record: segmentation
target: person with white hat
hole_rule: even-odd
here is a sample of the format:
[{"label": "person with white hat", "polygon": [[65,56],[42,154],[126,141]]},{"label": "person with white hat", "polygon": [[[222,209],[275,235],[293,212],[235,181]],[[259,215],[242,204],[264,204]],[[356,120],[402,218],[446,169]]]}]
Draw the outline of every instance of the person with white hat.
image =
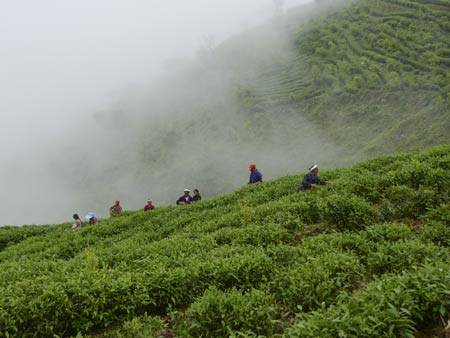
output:
[{"label": "person with white hat", "polygon": [[329,182],[320,180],[318,176],[317,175],[319,171],[318,165],[316,164],[309,168],[309,172],[304,177],[302,182],[299,186],[298,191],[300,192],[305,191],[309,189],[313,189],[317,187],[317,185],[325,185]]},{"label": "person with white hat", "polygon": [[144,208],[144,211],[148,211],[153,210],[155,209],[155,205],[154,207],[152,199],[149,198],[147,201],[147,203]]},{"label": "person with white hat", "polygon": [[193,200],[192,196],[190,196],[190,190],[188,189],[184,189],[184,193],[183,196],[179,197],[177,201],[176,202],[177,205],[183,205],[190,204],[194,201]]}]

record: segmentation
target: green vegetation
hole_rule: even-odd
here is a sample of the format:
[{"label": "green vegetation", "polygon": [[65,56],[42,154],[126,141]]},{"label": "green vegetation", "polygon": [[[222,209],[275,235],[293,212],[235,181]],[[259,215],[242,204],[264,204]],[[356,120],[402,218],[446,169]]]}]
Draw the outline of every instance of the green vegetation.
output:
[{"label": "green vegetation", "polygon": [[[303,175],[289,176],[254,186],[246,186],[232,193],[186,207],[163,207],[151,212],[128,212],[74,232],[68,224],[40,227],[0,228],[0,336],[11,337],[262,337],[407,337],[436,335],[450,315],[450,146],[441,146],[424,151],[378,158],[347,168],[320,173],[331,185],[300,194],[295,191]],[[347,150],[336,154],[347,160],[448,142],[450,138],[450,0],[362,0],[298,26],[296,14],[279,19],[293,39],[289,53],[276,61],[265,59],[255,61],[254,69],[242,73],[241,59],[231,57],[240,41],[231,41],[213,51],[212,68],[199,68],[198,73],[209,72],[171,109],[187,117],[179,122],[185,134],[196,134],[200,117],[201,130],[213,130],[209,136],[195,140],[193,167],[201,160],[226,148],[235,162],[223,156],[225,170],[242,162],[234,156],[238,148],[261,143],[264,155],[271,141],[278,140],[273,149],[286,145],[292,158],[292,147],[301,148],[316,135],[309,126],[312,122],[321,136]],[[178,123],[164,128],[156,121],[155,133],[142,129],[161,143],[142,142],[142,173],[151,168],[159,181],[175,174],[165,166],[176,164],[171,154],[181,154]],[[217,189],[232,179],[209,169],[220,166],[213,157],[193,175]],[[232,78],[233,88],[223,101],[213,99],[224,94],[221,81],[210,89],[211,79],[222,79],[225,71]],[[189,74],[174,91],[184,92],[190,83]],[[237,93],[238,101],[231,104],[227,101]],[[224,140],[220,146],[204,140]],[[252,60],[252,46],[245,51]],[[183,112],[199,111],[193,117]],[[304,157],[318,153],[313,148]],[[206,99],[202,90],[212,95]]]},{"label": "green vegetation", "polygon": [[[97,115],[95,129],[105,131],[104,148],[98,151],[109,155],[94,165],[73,164],[72,158],[85,158],[86,147],[66,158],[58,158],[53,167],[68,167],[74,179],[68,180],[68,190],[79,191],[80,187],[90,187],[89,200],[82,199],[86,209],[104,210],[106,201],[115,196],[130,196],[124,207],[140,205],[150,193],[158,205],[173,203],[178,191],[186,186],[199,189],[209,197],[232,191],[243,184],[246,177],[245,166],[255,161],[267,178],[278,177],[317,162],[329,168],[345,166],[381,155],[422,149],[429,146],[450,143],[450,33],[449,26],[450,0],[324,0],[280,15],[260,27],[247,30],[215,47],[208,46],[191,62],[177,60],[169,65],[170,70],[162,80],[152,85],[138,102],[119,102],[113,112]],[[401,191],[394,187],[392,191],[402,203],[402,193],[414,195],[416,191]],[[395,202],[385,206],[380,212],[398,212]],[[110,147],[118,141],[116,135],[122,135],[122,147]],[[340,203],[338,196],[328,204]],[[340,3],[329,9],[328,3]],[[328,217],[341,217],[330,213]]]},{"label": "green vegetation", "polygon": [[296,14],[285,20],[295,44],[289,57],[264,68],[244,84],[240,93],[243,106],[258,116],[275,114],[285,117],[290,111],[299,113],[317,126],[328,137],[363,156],[415,149],[435,144],[448,143],[450,135],[450,0],[361,0],[349,1],[345,8],[326,13],[308,23],[298,27]]},{"label": "green vegetation", "polygon": [[302,193],[295,192],[302,175],[285,177],[258,185],[244,187],[230,194],[188,206],[160,208],[151,212],[129,212],[73,232],[68,224],[40,227],[0,228],[0,336],[18,337],[248,337],[412,337],[418,331],[424,334],[443,327],[450,313],[450,257],[448,236],[450,227],[450,146],[441,146],[420,152],[379,158],[347,168],[321,172],[322,178],[332,181],[330,185]]}]

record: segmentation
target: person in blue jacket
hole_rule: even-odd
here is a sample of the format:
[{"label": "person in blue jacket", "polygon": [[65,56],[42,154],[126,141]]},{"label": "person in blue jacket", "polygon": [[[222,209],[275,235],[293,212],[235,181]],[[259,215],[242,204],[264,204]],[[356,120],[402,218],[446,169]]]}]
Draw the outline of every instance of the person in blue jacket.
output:
[{"label": "person in blue jacket", "polygon": [[317,185],[325,185],[329,182],[320,180],[318,176],[317,175],[319,171],[317,164],[315,164],[309,169],[309,173],[304,176],[303,180],[298,189],[299,192],[305,191],[309,189],[313,189],[317,187]]},{"label": "person in blue jacket", "polygon": [[193,200],[192,196],[190,196],[190,190],[188,189],[184,189],[184,193],[183,196],[179,197],[177,201],[176,202],[177,205],[185,205],[190,204],[194,201]]},{"label": "person in blue jacket", "polygon": [[254,184],[262,182],[262,175],[257,169],[255,164],[253,162],[251,165],[250,163],[248,170],[249,168],[250,173],[249,182],[248,184]]}]

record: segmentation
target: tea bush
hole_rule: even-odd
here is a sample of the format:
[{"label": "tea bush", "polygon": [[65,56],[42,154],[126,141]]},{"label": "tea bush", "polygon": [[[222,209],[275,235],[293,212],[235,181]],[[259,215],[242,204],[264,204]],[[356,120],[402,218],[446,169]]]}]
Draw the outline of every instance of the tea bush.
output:
[{"label": "tea bush", "polygon": [[436,221],[441,222],[447,225],[450,225],[450,203],[446,203],[448,204],[444,204],[440,205],[434,209],[425,214],[422,218],[423,218],[425,222],[430,221]]},{"label": "tea bush", "polygon": [[422,235],[422,239],[429,241],[441,246],[446,247],[450,247],[450,204],[443,204],[427,213],[423,218],[425,222],[423,229]]},{"label": "tea bush", "polygon": [[377,225],[368,228],[362,233],[362,237],[371,242],[377,243],[390,242],[394,242],[402,240],[411,240],[416,238],[415,234],[407,225],[399,223],[385,223]]},{"label": "tea bush", "polygon": [[375,250],[369,253],[367,259],[367,267],[370,273],[378,275],[390,272],[399,272],[411,269],[413,267],[418,266],[427,262],[430,260],[432,261],[447,260],[449,256],[448,252],[432,245],[423,244],[420,240],[411,240],[410,241],[382,242],[377,245]]},{"label": "tea bush", "polygon": [[53,230],[55,230],[48,226],[42,226],[38,227],[34,226],[24,226],[19,228],[13,227],[3,226],[5,227],[0,227],[0,251],[4,249],[9,245],[17,244],[23,240],[28,239],[35,236],[41,236]]},{"label": "tea bush", "polygon": [[251,337],[276,335],[335,337],[406,336],[430,323],[437,326],[448,310],[446,283],[449,263],[448,234],[450,215],[447,175],[450,147],[446,146],[415,153],[384,157],[354,166],[324,173],[333,183],[301,193],[295,192],[301,176],[288,177],[256,186],[244,187],[233,193],[187,207],[162,207],[150,213],[129,212],[74,231],[66,224],[56,226],[16,228],[0,229],[3,248],[0,252],[0,336],[35,337],[106,336],[150,336],[154,335]]},{"label": "tea bush", "polygon": [[425,241],[430,241],[440,246],[445,247],[450,247],[450,226],[442,222],[432,221],[426,224],[423,228],[422,237]]},{"label": "tea bush", "polygon": [[261,283],[264,283],[272,274],[274,270],[274,265],[272,261],[262,248],[253,247],[251,246],[231,247],[223,246],[217,250],[210,252],[208,261],[204,265],[202,271],[206,278],[222,289],[237,287],[244,290],[250,289],[257,286]]},{"label": "tea bush", "polygon": [[125,322],[120,329],[117,329],[111,332],[108,332],[108,336],[112,338],[157,338],[161,337],[160,333],[162,332],[165,326],[164,322],[161,318],[149,316],[145,313],[143,317],[133,318],[134,319]]},{"label": "tea bush", "polygon": [[223,228],[215,232],[213,235],[216,241],[219,245],[228,244],[243,245],[266,246],[270,244],[280,244],[289,241],[291,237],[288,231],[276,224],[269,223],[262,226],[254,224],[252,225],[248,225],[244,228]]},{"label": "tea bush", "polygon": [[369,241],[359,234],[357,233],[335,233],[326,235],[324,234],[310,238],[302,243],[302,247],[307,254],[317,256],[328,253],[333,253],[337,251],[348,252],[352,253],[359,257],[363,257],[372,250],[374,243]]},{"label": "tea bush", "polygon": [[352,254],[335,252],[326,254],[316,257],[310,256],[287,269],[279,273],[275,276],[273,281],[269,282],[269,289],[283,304],[287,306],[291,312],[297,312],[299,307],[304,311],[309,311],[319,308],[323,305],[329,306],[335,301],[339,294],[350,291],[358,285],[362,281],[364,272],[364,268],[360,263],[357,257]]},{"label": "tea bush", "polygon": [[185,314],[185,321],[182,325],[187,326],[186,331],[186,337],[226,337],[237,332],[245,334],[247,333],[259,335],[271,335],[274,331],[276,323],[276,307],[274,301],[271,296],[266,294],[262,291],[254,289],[244,293],[234,289],[226,292],[220,291],[214,288],[209,288],[200,299],[192,304]]},{"label": "tea bush", "polygon": [[442,197],[436,194],[438,191],[423,187],[416,189],[403,185],[396,186],[393,186],[387,189],[386,194],[386,199],[383,201],[382,208],[390,210],[384,213],[386,218],[390,219],[394,218],[411,217],[416,218],[437,206]]},{"label": "tea bush", "polygon": [[325,221],[330,224],[336,224],[341,230],[359,230],[377,222],[380,218],[376,209],[368,202],[363,198],[348,194],[334,194],[324,198],[322,209],[322,216]]},{"label": "tea bush", "polygon": [[448,287],[450,280],[450,272],[446,264],[432,264],[397,276],[386,276],[370,284],[365,292],[356,294],[347,299],[341,300],[335,305],[325,310],[321,310],[300,318],[293,328],[288,330],[286,336],[291,337],[391,337],[415,337],[414,331],[439,325],[440,318],[448,316],[450,312],[450,297],[448,291]]}]

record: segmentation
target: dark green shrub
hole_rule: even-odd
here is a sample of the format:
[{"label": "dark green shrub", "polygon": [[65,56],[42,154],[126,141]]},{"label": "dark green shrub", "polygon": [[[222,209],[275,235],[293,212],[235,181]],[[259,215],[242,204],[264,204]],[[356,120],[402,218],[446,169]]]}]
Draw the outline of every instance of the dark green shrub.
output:
[{"label": "dark green shrub", "polygon": [[450,203],[446,203],[448,204],[443,204],[429,211],[423,218],[424,222],[433,221],[437,221],[442,222],[447,225],[450,225]]},{"label": "dark green shrub", "polygon": [[108,332],[108,337],[115,338],[159,338],[161,330],[165,327],[164,321],[159,317],[154,317],[144,314],[144,316],[135,318],[124,323],[121,328],[113,331]]},{"label": "dark green shrub", "polygon": [[[182,326],[189,326],[180,330],[185,332],[192,337],[227,337],[238,332],[245,333],[254,333],[258,335],[269,335],[273,334],[276,323],[276,309],[272,297],[261,291],[253,289],[246,293],[236,290],[225,292],[213,288],[209,288],[200,299],[192,304],[185,314],[186,323]],[[179,336],[186,336],[184,333]]]},{"label": "dark green shrub", "polygon": [[310,311],[319,308],[322,304],[329,305],[333,303],[338,295],[352,290],[361,282],[364,271],[364,269],[355,255],[348,253],[336,252],[334,253],[329,253],[316,257],[306,257],[306,259],[277,274],[269,284],[269,289],[275,296],[277,300],[289,308],[290,312],[297,312],[299,307],[304,311]]},{"label": "dark green shrub", "polygon": [[387,189],[385,193],[385,199],[381,205],[380,210],[385,219],[412,217],[417,218],[422,215],[427,211],[436,207],[439,203],[440,198],[436,191],[423,187],[416,190],[405,185],[396,185]]},{"label": "dark green shrub", "polygon": [[220,229],[213,233],[211,234],[218,245],[231,245],[241,234],[242,236],[243,230],[240,228],[227,227]]},{"label": "dark green shrub", "polygon": [[282,225],[288,229],[294,230],[303,224],[312,224],[318,222],[320,219],[320,209],[319,205],[320,197],[312,191],[307,191],[309,192],[300,194],[296,193],[280,200],[276,202],[272,202],[270,205],[271,208],[266,210],[264,217],[259,219],[264,219],[269,222],[275,222]]},{"label": "dark green shrub", "polygon": [[352,253],[359,257],[363,257],[369,253],[374,245],[358,233],[335,233],[333,234],[320,235],[309,238],[303,242],[301,247],[303,250],[303,256],[315,256],[319,257],[324,254],[331,254],[339,251]]},{"label": "dark green shrub", "polygon": [[246,245],[265,246],[272,244],[287,242],[292,236],[284,229],[278,225],[272,224],[253,224],[247,226],[244,228],[224,228],[214,233],[213,235],[217,243],[221,245],[224,244]]},{"label": "dark green shrub", "polygon": [[361,236],[369,241],[376,243],[386,242],[384,241],[393,242],[403,240],[407,240],[414,239],[416,236],[407,225],[398,223],[385,223],[377,225],[367,228],[365,231],[361,232]]},{"label": "dark green shrub", "polygon": [[450,247],[450,225],[442,222],[434,221],[429,221],[423,228],[422,235],[422,239],[433,242],[437,245],[444,247]]},{"label": "dark green shrub", "polygon": [[425,187],[420,187],[416,193],[414,201],[414,208],[411,214],[412,217],[417,218],[439,205],[442,197],[437,190],[435,190]]},{"label": "dark green shrub", "polygon": [[299,321],[286,334],[290,337],[330,338],[341,337],[359,337],[363,338],[382,337],[392,338],[401,337],[415,338],[414,333],[422,329],[435,327],[441,325],[441,318],[447,318],[450,313],[450,298],[447,287],[450,283],[450,274],[447,264],[439,263],[435,265],[428,265],[422,268],[397,276],[386,276],[379,280],[370,283],[364,292],[358,293],[347,299],[341,299],[336,305],[324,310],[320,310],[309,315],[300,317]]},{"label": "dark green shrub", "polygon": [[230,212],[223,214],[219,214],[210,221],[205,224],[205,228],[210,230],[208,231],[213,231],[226,227],[238,227],[242,226],[242,220],[241,215],[240,213],[235,211],[236,212]]},{"label": "dark green shrub", "polygon": [[419,161],[412,159],[414,160],[409,161],[400,167],[395,171],[395,179],[398,184],[406,185],[414,189],[418,189],[422,185],[430,186],[432,183],[437,184],[437,178],[434,174],[435,170],[431,164],[424,161],[423,162]]},{"label": "dark green shrub", "polygon": [[345,194],[335,194],[325,197],[321,211],[324,221],[330,224],[336,224],[341,230],[357,230],[362,229],[378,221],[379,217],[377,210],[372,207],[365,199],[353,195]]},{"label": "dark green shrub", "polygon": [[319,202],[320,198],[319,198],[310,194],[314,192],[308,192],[309,194],[304,193],[301,197],[305,197],[297,203],[292,203],[289,207],[289,212],[293,215],[299,217],[302,222],[306,224],[310,224],[317,223],[321,218]]},{"label": "dark green shrub", "polygon": [[[41,337],[87,335],[115,327],[124,334],[151,336],[161,323],[160,319],[136,317],[148,312],[166,318],[185,320],[182,314],[197,300],[202,304],[222,304],[214,315],[223,314],[225,318],[217,329],[232,337],[276,336],[280,327],[292,325],[292,314],[301,306],[313,315],[298,314],[303,324],[296,325],[293,336],[298,334],[316,337],[351,337],[408,336],[411,329],[439,324],[437,317],[448,318],[448,264],[450,260],[447,252],[450,216],[446,170],[450,169],[448,146],[425,152],[386,157],[350,168],[330,172],[333,184],[300,194],[294,191],[301,177],[283,178],[281,184],[269,182],[257,187],[246,187],[235,193],[186,208],[162,207],[151,213],[130,212],[75,231],[69,230],[66,225],[48,227],[44,232],[34,227],[0,231],[0,327],[0,336]],[[378,220],[377,208],[382,209],[388,205],[389,218],[417,218],[425,222],[420,240],[414,240],[416,234],[403,225],[394,223],[369,226]],[[396,171],[412,161],[427,162],[435,171],[422,177],[423,170],[418,170],[420,183],[417,188],[409,184],[415,180],[416,163],[399,175]],[[192,324],[200,322],[198,332],[208,332],[211,322],[198,310]],[[230,306],[236,303],[251,315],[248,323],[237,324],[241,311]],[[213,285],[217,299],[203,303],[198,298]],[[444,262],[438,269],[425,270],[420,267],[429,262]],[[192,336],[187,325],[179,324],[179,337]],[[244,304],[253,304],[268,316],[263,318],[254,312]],[[402,271],[412,279],[388,279]],[[381,274],[380,283],[364,285]],[[336,232],[336,224],[345,229],[360,231]],[[273,311],[274,302],[283,308]],[[418,224],[408,219],[404,223]],[[419,276],[411,277],[416,270]],[[435,246],[430,241],[446,247]],[[253,292],[254,287],[263,291]]]},{"label": "dark green shrub", "polygon": [[384,219],[389,220],[396,218],[402,218],[407,216],[411,214],[414,210],[414,205],[415,191],[411,188],[405,185],[395,185],[388,188],[385,193],[385,198],[380,206],[380,211],[383,215]]},{"label": "dark green shrub", "polygon": [[203,276],[202,280],[205,280],[221,289],[227,289],[235,287],[242,289],[251,289],[268,280],[271,276],[274,269],[274,264],[270,257],[265,252],[262,248],[251,246],[222,246],[216,250],[210,251],[203,264],[201,272]]},{"label": "dark green shrub", "polygon": [[300,257],[303,257],[304,253],[301,247],[284,244],[279,244],[277,245],[272,245],[266,248],[266,253],[268,256],[276,266],[280,266],[287,267],[291,265],[296,263]]},{"label": "dark green shrub", "polygon": [[345,190],[349,192],[358,196],[363,197],[368,201],[375,202],[379,201],[382,195],[380,180],[379,176],[367,170],[355,170],[351,175],[352,179],[338,182],[340,185],[345,187]]},{"label": "dark green shrub", "polygon": [[59,230],[55,227],[45,226],[32,226],[12,227],[6,226],[4,227],[0,227],[0,251],[7,247],[8,245],[12,245],[20,242],[29,238],[37,236],[41,237],[51,232],[55,232]]},{"label": "dark green shrub", "polygon": [[443,259],[447,259],[449,256],[447,252],[433,245],[428,245],[418,240],[411,240],[409,241],[387,242],[381,242],[377,245],[376,249],[368,254],[367,261],[367,269],[372,274],[378,275],[390,272],[399,272],[408,270],[421,265],[429,261],[439,261]]}]

